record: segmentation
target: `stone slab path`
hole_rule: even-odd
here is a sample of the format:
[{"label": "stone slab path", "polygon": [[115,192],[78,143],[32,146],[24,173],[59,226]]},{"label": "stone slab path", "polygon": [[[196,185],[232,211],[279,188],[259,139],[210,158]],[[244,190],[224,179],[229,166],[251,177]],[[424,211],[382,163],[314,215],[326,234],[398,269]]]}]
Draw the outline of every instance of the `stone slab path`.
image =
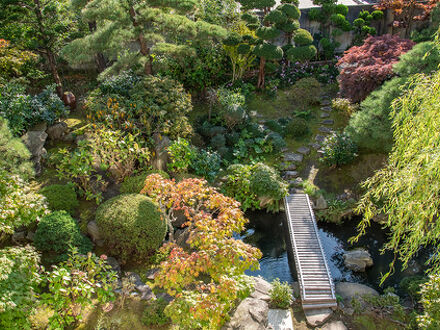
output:
[{"label": "stone slab path", "polygon": [[269,327],[272,327],[273,330],[294,330],[292,318],[292,314],[290,309],[286,310],[280,309],[269,309],[268,315],[268,319]]}]

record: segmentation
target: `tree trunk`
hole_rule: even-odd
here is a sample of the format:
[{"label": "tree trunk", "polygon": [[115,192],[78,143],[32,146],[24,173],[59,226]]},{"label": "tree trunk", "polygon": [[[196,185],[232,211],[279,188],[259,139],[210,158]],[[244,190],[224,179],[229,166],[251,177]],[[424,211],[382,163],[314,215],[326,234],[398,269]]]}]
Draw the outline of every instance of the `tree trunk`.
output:
[{"label": "tree trunk", "polygon": [[[98,72],[100,73],[104,71],[106,67],[106,61],[104,55],[101,53],[99,52],[95,54],[95,61],[97,68]],[[89,29],[90,32],[92,33],[96,31],[96,21],[92,21],[88,23]]]},{"label": "tree trunk", "polygon": [[261,57],[260,60],[259,70],[257,88],[263,89],[264,88],[265,82],[265,67],[266,59],[263,57]]},{"label": "tree trunk", "polygon": [[[153,73],[152,63],[153,59],[150,53],[150,49],[147,45],[147,43],[142,32],[140,30],[137,37],[140,47],[140,52],[143,56],[147,57],[147,60],[144,66],[144,71],[146,75],[152,75]],[[132,23],[136,30],[140,26],[136,19],[136,13],[133,6],[130,6],[129,11],[130,16]]]},{"label": "tree trunk", "polygon": [[52,74],[54,81],[55,81],[57,94],[61,99],[63,99],[63,95],[64,93],[62,83],[60,77],[58,73],[56,61],[55,56],[51,50],[47,49],[46,50],[46,54],[48,59],[50,70]]},{"label": "tree trunk", "polygon": [[45,34],[43,22],[43,18],[41,10],[40,0],[34,0],[35,7],[34,10],[37,20],[40,36],[43,40],[45,53],[48,59],[49,67],[55,83],[56,83],[56,88],[57,94],[63,101],[63,88],[61,80],[59,76],[56,62],[55,55],[48,44],[46,39],[45,41]]}]

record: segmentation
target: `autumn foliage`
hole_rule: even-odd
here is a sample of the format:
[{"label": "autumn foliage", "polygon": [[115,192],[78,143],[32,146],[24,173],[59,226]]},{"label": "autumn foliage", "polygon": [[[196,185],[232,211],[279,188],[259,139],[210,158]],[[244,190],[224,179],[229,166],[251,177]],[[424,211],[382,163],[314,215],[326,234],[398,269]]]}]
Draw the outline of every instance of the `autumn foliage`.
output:
[{"label": "autumn foliage", "polygon": [[173,180],[166,180],[158,174],[154,174],[147,177],[144,187],[141,193],[145,193],[155,200],[162,209],[168,223],[173,223],[178,213],[185,215],[187,221],[184,225],[185,231],[189,234],[186,242],[190,249],[185,249],[173,242],[173,238],[161,250],[170,252],[167,260],[161,263],[161,269],[155,279],[155,285],[164,289],[176,299],[166,308],[165,313],[172,318],[173,322],[184,328],[205,328],[214,329],[220,327],[226,315],[235,305],[237,298],[245,298],[251,288],[248,278],[243,273],[249,268],[257,268],[261,253],[258,249],[232,237],[233,233],[240,233],[247,222],[238,202],[217,192],[214,188],[208,186],[206,181],[198,179],[186,179],[177,183]]},{"label": "autumn foliage", "polygon": [[394,19],[392,23],[394,28],[405,28],[405,34],[407,37],[411,29],[413,21],[419,21],[428,19],[432,10],[433,10],[440,1],[438,0],[430,0],[426,1],[414,0],[380,0],[378,4],[374,8],[381,10],[391,10],[394,15]]},{"label": "autumn foliage", "polygon": [[353,102],[359,102],[363,100],[386,80],[392,77],[393,73],[392,66],[399,60],[399,56],[410,50],[415,44],[413,41],[386,34],[382,36],[368,37],[365,41],[363,45],[353,47],[346,51],[337,64],[340,71],[340,74],[338,79],[341,93],[343,97],[349,98]]}]

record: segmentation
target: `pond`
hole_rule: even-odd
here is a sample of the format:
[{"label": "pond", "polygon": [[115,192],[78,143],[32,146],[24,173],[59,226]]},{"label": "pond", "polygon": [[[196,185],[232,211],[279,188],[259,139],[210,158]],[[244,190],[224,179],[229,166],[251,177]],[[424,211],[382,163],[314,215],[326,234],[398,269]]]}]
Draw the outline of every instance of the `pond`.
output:
[{"label": "pond", "polygon": [[[387,238],[386,233],[379,224],[373,223],[364,236],[354,246],[348,243],[349,238],[356,234],[356,225],[361,219],[347,220],[344,224],[340,225],[319,222],[318,225],[321,242],[326,253],[329,267],[335,282],[342,281],[354,282],[366,284],[380,291],[389,286],[397,286],[403,278],[413,275],[422,274],[425,267],[424,263],[429,256],[427,252],[421,253],[404,272],[400,271],[400,263],[397,264],[395,273],[380,287],[380,276],[388,271],[389,265],[393,258],[393,253],[380,254],[380,250]],[[260,275],[267,280],[271,281],[276,278],[291,283],[297,279],[293,264],[290,268],[286,247],[284,221],[285,216],[283,212],[275,214],[263,212],[250,212],[246,214],[250,221],[246,231],[240,237],[246,242],[258,247],[264,255],[260,261],[260,271],[249,271],[248,275]],[[357,247],[364,247],[369,251],[375,264],[364,273],[356,273],[344,267],[343,255],[346,250],[350,250]]]}]

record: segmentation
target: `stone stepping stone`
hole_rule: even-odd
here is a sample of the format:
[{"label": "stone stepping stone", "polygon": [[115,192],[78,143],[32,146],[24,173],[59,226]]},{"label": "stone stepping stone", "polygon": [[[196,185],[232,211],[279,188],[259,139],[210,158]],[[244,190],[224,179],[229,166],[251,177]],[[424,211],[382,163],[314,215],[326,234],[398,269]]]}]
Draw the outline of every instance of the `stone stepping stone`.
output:
[{"label": "stone stepping stone", "polygon": [[269,309],[268,314],[268,321],[269,327],[275,330],[294,330],[292,318],[292,315],[290,309],[285,310],[281,309]]},{"label": "stone stepping stone", "polygon": [[321,107],[322,112],[323,111],[330,112],[332,111],[332,108],[329,106],[323,106],[325,107]]},{"label": "stone stepping stone", "polygon": [[290,171],[295,171],[297,167],[296,166],[295,164],[291,163],[292,164],[287,164],[289,165],[285,166],[285,170]]},{"label": "stone stepping stone", "polygon": [[295,178],[298,177],[298,172],[296,171],[288,171],[284,172],[284,173],[283,177],[288,180],[289,179]]},{"label": "stone stepping stone", "polygon": [[324,112],[320,114],[320,118],[327,118],[331,115],[328,113]]},{"label": "stone stepping stone", "polygon": [[326,119],[328,120],[324,120],[323,119],[322,124],[327,125],[332,125],[334,124],[334,120],[330,119]]},{"label": "stone stepping stone", "polygon": [[297,178],[291,181],[289,181],[289,184],[292,185],[297,186],[303,183],[303,179],[300,177]]},{"label": "stone stepping stone", "polygon": [[319,131],[323,133],[327,133],[328,134],[333,132],[333,130],[327,127],[323,126],[321,126],[320,128],[319,126]]},{"label": "stone stepping stone", "polygon": [[325,99],[321,101],[321,104],[325,106],[327,106],[331,104],[331,101],[329,99]]},{"label": "stone stepping stone", "polygon": [[313,148],[316,149],[320,149],[321,145],[318,143],[312,143],[308,144]]},{"label": "stone stepping stone", "polygon": [[301,148],[300,146],[297,150],[297,152],[304,155],[308,155],[310,152],[310,148],[303,146]]},{"label": "stone stepping stone", "polygon": [[301,154],[291,153],[288,153],[284,154],[284,159],[285,161],[294,162],[302,162],[303,158],[303,155]]},{"label": "stone stepping stone", "polygon": [[320,143],[324,142],[326,138],[325,136],[321,135],[316,135],[315,138],[316,141]]}]

